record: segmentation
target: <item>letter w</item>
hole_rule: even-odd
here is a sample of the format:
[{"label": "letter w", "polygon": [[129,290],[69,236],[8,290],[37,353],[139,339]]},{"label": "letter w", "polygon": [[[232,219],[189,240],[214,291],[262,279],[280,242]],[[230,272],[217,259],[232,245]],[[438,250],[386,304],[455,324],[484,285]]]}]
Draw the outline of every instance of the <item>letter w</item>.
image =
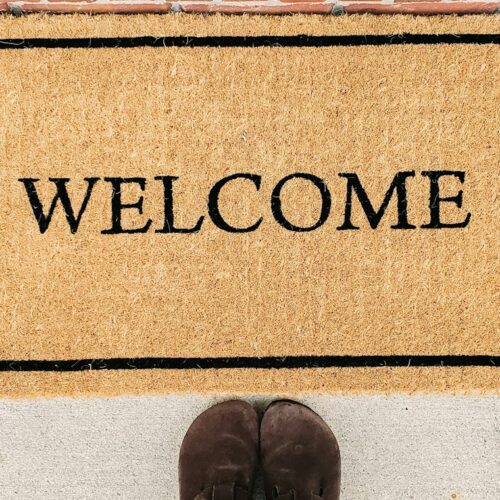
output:
[{"label": "letter w", "polygon": [[93,177],[84,179],[87,183],[87,190],[79,211],[76,216],[74,211],[68,194],[66,185],[70,179],[66,178],[50,178],[48,179],[56,185],[56,193],[46,216],[44,212],[43,206],[36,189],[35,184],[40,179],[26,178],[17,179],[24,184],[34,215],[39,227],[39,229],[42,234],[46,232],[48,228],[55,210],[58,204],[59,200],[64,210],[67,221],[73,234],[77,232],[82,216],[85,211],[94,186],[99,179]]}]

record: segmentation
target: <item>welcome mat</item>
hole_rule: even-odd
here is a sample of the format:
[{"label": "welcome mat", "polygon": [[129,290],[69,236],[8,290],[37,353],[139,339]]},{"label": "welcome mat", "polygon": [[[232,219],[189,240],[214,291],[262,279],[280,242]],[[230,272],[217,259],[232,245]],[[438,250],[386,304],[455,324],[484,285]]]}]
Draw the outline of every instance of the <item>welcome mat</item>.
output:
[{"label": "welcome mat", "polygon": [[498,295],[497,278],[499,49],[498,22],[494,17],[441,18],[195,17],[183,16],[1,18],[0,27],[1,262],[0,375],[3,396],[24,396],[198,391],[247,392],[393,392],[397,391],[498,392]]}]

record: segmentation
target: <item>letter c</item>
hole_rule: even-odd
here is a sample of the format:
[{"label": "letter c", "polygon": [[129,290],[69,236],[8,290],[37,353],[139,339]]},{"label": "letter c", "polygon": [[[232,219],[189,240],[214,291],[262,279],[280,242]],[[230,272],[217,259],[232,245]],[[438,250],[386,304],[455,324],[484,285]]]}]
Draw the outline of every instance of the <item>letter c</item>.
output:
[{"label": "letter c", "polygon": [[219,209],[219,196],[222,189],[229,182],[236,179],[247,179],[254,183],[258,192],[261,184],[261,176],[248,173],[236,173],[219,180],[212,188],[209,193],[208,200],[208,212],[211,219],[217,227],[227,232],[234,233],[245,233],[254,231],[259,227],[262,222],[262,217],[255,222],[255,224],[245,228],[239,228],[229,225],[223,218]]}]

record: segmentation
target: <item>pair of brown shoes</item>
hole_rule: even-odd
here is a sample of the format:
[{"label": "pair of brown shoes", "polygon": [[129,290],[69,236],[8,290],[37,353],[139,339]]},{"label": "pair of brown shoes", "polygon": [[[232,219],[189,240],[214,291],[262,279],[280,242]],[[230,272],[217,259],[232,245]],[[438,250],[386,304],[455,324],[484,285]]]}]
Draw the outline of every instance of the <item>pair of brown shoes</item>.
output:
[{"label": "pair of brown shoes", "polygon": [[259,457],[262,465],[265,489],[267,499],[298,500],[338,500],[340,492],[340,454],[335,436],[323,420],[308,407],[291,401],[276,401],[269,406],[263,415],[259,430],[259,418],[253,407],[243,401],[227,401],[208,409],[193,422],[184,439],[181,449],[179,463],[180,500],[250,500]]}]

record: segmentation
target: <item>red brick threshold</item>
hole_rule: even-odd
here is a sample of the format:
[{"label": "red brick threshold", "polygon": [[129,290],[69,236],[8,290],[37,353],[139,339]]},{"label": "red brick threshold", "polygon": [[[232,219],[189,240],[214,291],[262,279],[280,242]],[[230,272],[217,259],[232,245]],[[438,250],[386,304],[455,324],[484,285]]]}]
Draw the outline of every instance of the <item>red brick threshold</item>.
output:
[{"label": "red brick threshold", "polygon": [[357,13],[394,14],[471,14],[500,12],[500,0],[494,0],[360,0],[356,1],[330,0],[183,0],[179,1],[153,0],[30,0],[10,1],[0,0],[0,12],[8,12],[19,15],[25,13],[37,12],[70,13],[78,12],[89,13],[157,13],[170,12],[215,13],[215,12],[237,14],[248,13],[279,14],[302,13],[329,14]]}]

